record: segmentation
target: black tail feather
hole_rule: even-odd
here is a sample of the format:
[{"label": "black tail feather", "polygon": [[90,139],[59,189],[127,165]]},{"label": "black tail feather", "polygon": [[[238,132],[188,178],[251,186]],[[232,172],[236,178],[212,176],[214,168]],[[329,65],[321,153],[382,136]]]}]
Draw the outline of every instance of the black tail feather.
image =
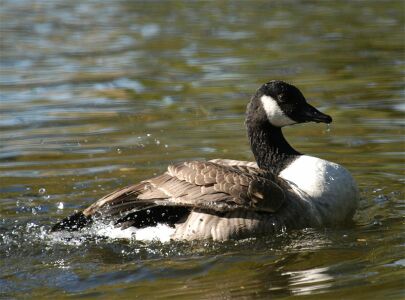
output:
[{"label": "black tail feather", "polygon": [[151,226],[155,226],[159,223],[164,223],[173,226],[178,222],[186,215],[190,212],[190,208],[178,206],[156,206],[148,208],[135,211],[130,213],[124,217],[120,218],[115,222],[115,226],[124,229],[132,226],[138,228],[142,228]]},{"label": "black tail feather", "polygon": [[[190,208],[183,207],[159,206],[150,207],[132,212],[114,222],[115,226],[124,229],[132,226],[138,228],[142,228],[150,226],[155,226],[159,223],[165,223],[172,226],[182,219],[186,215],[190,212]],[[51,229],[52,232],[59,231],[77,231],[89,225],[93,222],[93,218],[90,216],[86,216],[80,211],[62,220],[54,225]]]},{"label": "black tail feather", "polygon": [[90,216],[86,216],[80,211],[70,216],[65,218],[59,222],[54,225],[51,229],[52,232],[65,230],[66,231],[76,231],[86,226],[92,222],[92,218]]}]

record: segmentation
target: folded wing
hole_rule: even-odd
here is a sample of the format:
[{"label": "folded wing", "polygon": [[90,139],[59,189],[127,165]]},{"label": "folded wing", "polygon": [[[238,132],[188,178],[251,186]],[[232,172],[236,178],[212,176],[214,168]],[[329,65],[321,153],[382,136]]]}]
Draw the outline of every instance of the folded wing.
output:
[{"label": "folded wing", "polygon": [[154,225],[158,223],[167,223],[172,225],[186,218],[190,211],[195,210],[210,212],[214,214],[222,214],[234,210],[251,210],[271,213],[278,210],[285,200],[284,190],[275,182],[272,174],[246,164],[233,165],[221,163],[220,159],[214,162],[198,161],[183,162],[169,166],[167,171],[161,175],[141,182],[116,191],[100,199],[84,210],[63,220],[54,226],[52,230],[59,230],[64,229],[73,230],[83,227],[95,218],[103,218],[112,219],[115,224],[124,228],[129,226],[142,227]]}]

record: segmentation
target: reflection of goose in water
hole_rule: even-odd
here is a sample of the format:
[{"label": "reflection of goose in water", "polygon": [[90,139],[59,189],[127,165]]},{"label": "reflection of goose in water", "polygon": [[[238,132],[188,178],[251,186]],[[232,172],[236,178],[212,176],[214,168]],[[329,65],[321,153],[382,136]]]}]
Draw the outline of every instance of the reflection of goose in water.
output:
[{"label": "reflection of goose in water", "polygon": [[[97,219],[112,221],[119,228],[133,228],[138,237],[148,239],[155,238],[168,239],[161,236],[164,232],[173,239],[205,239],[224,240],[274,232],[282,228],[295,228],[329,226],[337,225],[351,219],[357,206],[358,194],[356,185],[350,173],[340,165],[317,158],[301,154],[292,148],[284,138],[281,128],[288,125],[307,122],[318,122],[331,123],[331,117],[322,113],[307,103],[304,97],[296,87],[281,81],[270,81],[259,88],[247,106],[246,119],[247,130],[250,143],[256,162],[250,162],[220,159],[208,161],[189,161],[171,165],[164,174],[116,191],[102,198],[87,208],[61,221],[54,226],[52,230],[77,230]],[[149,231],[154,226],[156,231]],[[161,230],[162,226],[169,230]]]}]

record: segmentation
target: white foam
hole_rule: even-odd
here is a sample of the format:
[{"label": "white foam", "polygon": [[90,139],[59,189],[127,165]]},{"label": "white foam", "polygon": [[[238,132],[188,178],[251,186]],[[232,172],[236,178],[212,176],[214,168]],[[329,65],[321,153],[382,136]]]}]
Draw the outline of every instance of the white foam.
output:
[{"label": "white foam", "polygon": [[174,233],[175,229],[165,224],[159,224],[153,227],[148,227],[139,229],[132,227],[127,228],[123,230],[112,225],[106,225],[105,224],[97,226],[96,235],[102,236],[114,239],[134,239],[142,241],[152,241],[169,242],[172,234]]},{"label": "white foam", "polygon": [[94,229],[95,229],[95,234],[99,236],[102,236],[113,239],[131,239],[134,233],[135,233],[135,229],[131,227],[123,230],[119,228],[114,227],[113,225],[108,225],[102,224],[100,225],[96,225]]},{"label": "white foam", "polygon": [[158,224],[157,226],[153,227],[148,227],[140,229],[134,229],[136,230],[135,234],[135,238],[138,240],[149,241],[156,240],[162,242],[169,242],[172,235],[175,231],[175,228],[169,226],[165,224]]}]

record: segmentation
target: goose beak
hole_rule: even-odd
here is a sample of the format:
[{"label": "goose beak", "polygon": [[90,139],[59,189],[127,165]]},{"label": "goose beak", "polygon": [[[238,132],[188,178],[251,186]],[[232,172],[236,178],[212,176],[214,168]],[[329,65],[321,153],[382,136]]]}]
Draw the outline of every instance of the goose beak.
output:
[{"label": "goose beak", "polygon": [[302,122],[313,122],[320,123],[320,122],[328,124],[332,122],[332,117],[328,115],[321,112],[314,107],[309,104],[307,104],[305,108],[301,111],[300,118]]}]

